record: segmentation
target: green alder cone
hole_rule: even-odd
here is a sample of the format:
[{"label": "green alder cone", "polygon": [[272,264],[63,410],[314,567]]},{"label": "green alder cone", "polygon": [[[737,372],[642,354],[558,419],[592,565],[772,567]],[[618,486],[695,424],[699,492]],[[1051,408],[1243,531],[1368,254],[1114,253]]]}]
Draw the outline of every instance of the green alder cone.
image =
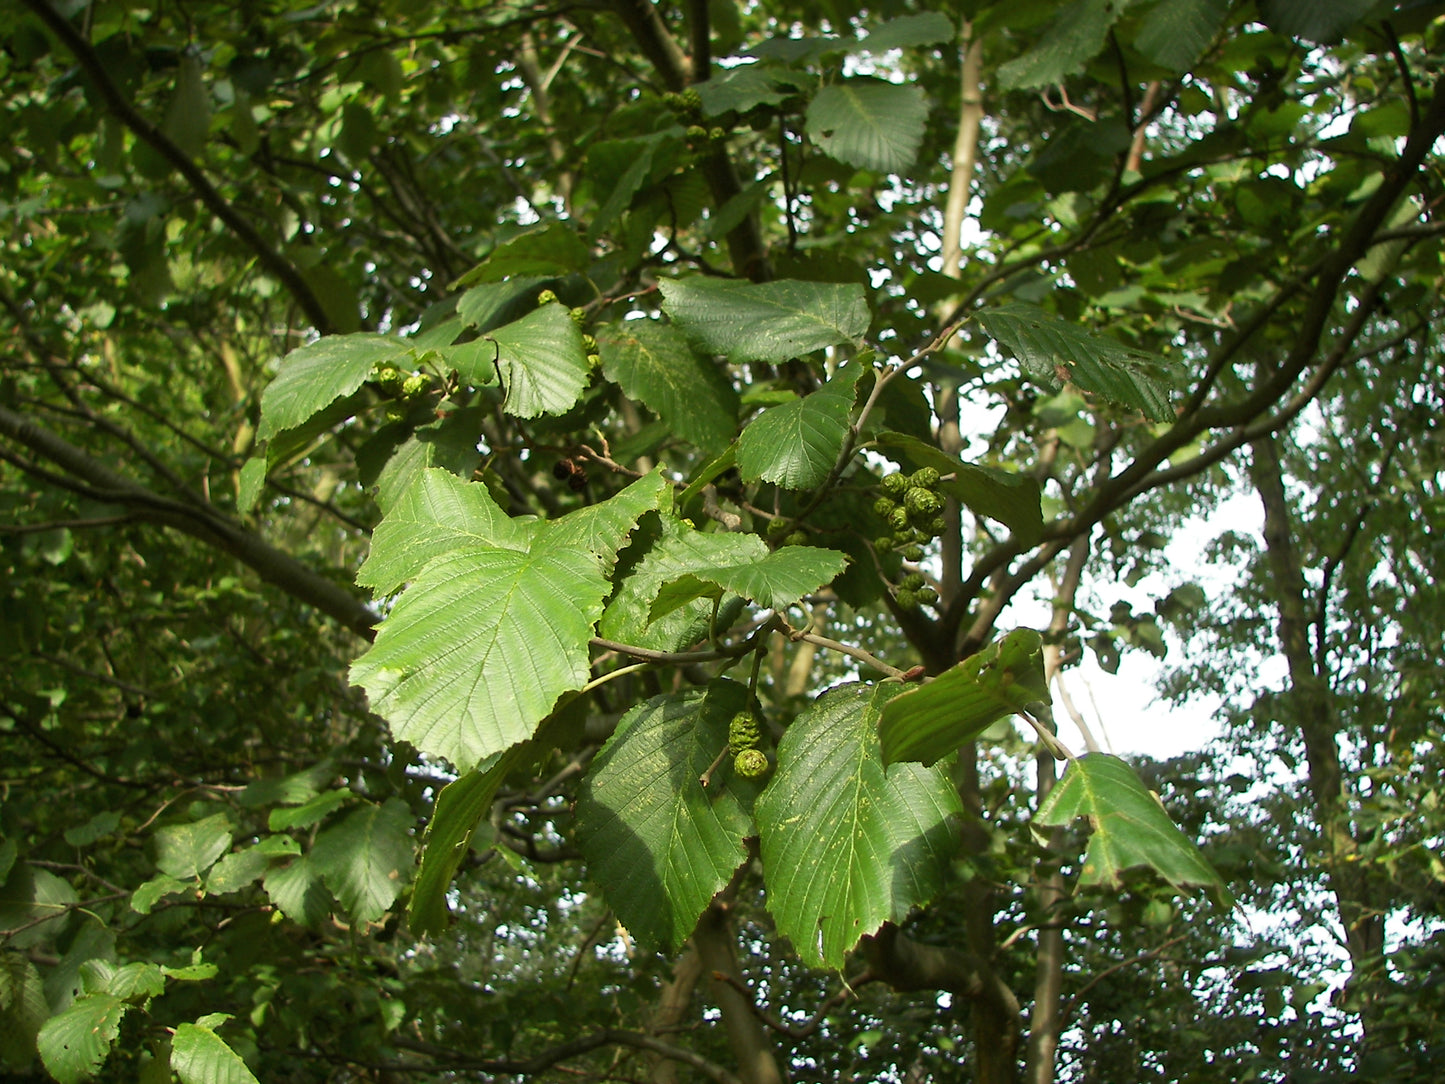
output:
[{"label": "green alder cone", "polygon": [[760,749],[753,749],[745,749],[735,755],[733,763],[734,769],[741,778],[751,779],[761,778],[768,773],[770,766],[766,755]]},{"label": "green alder cone", "polygon": [[899,473],[894,473],[883,477],[880,484],[885,493],[898,497],[902,496],[909,486],[909,478]]},{"label": "green alder cone", "polygon": [[761,732],[757,718],[751,712],[740,712],[733,717],[730,723],[728,744],[731,752],[738,754],[748,750],[757,748],[761,740]]},{"label": "green alder cone", "polygon": [[939,484],[941,475],[934,467],[923,467],[911,475],[908,480],[909,486],[930,490],[934,488]]}]

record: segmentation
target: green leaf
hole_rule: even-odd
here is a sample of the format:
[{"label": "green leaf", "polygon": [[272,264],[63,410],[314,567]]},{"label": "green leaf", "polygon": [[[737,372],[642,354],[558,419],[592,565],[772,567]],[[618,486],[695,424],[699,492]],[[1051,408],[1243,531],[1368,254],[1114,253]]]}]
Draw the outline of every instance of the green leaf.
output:
[{"label": "green leaf", "polygon": [[1316,43],[1327,43],[1336,41],[1378,5],[1378,0],[1261,0],[1260,7],[1265,22],[1278,33]]},{"label": "green leaf", "polygon": [[714,117],[728,111],[746,112],[760,105],[775,106],[783,102],[793,90],[793,84],[799,81],[799,77],[787,69],[763,62],[743,65],[715,72],[707,81],[694,85],[701,99],[703,115]]},{"label": "green leaf", "polygon": [[168,875],[163,874],[145,881],[132,892],[130,904],[132,910],[140,914],[150,914],[157,902],[165,897],[178,894],[194,888],[194,881],[182,881]]},{"label": "green leaf", "polygon": [[375,922],[389,909],[408,880],[415,863],[414,843],[410,832],[412,817],[408,806],[398,798],[392,798],[380,805],[369,804],[352,812],[338,824],[327,828],[318,835],[310,853],[311,861],[341,904],[356,922]]},{"label": "green leaf", "polygon": [[154,843],[157,867],[164,873],[179,879],[197,878],[231,847],[233,837],[231,820],[227,814],[219,813],[198,821],[165,827],[155,832]]},{"label": "green leaf", "polygon": [[838,970],[861,936],[875,932],[887,920],[899,921],[939,891],[956,846],[950,818],[962,812],[956,791],[945,772],[906,763],[884,770],[877,738],[878,714],[897,686],[850,685],[827,692],[790,724],[778,749],[778,768],[755,808],[769,906],[780,932],[789,937],[802,959],[815,966]]},{"label": "green leaf", "polygon": [[917,86],[895,84],[869,77],[852,77],[822,88],[808,106],[805,122],[807,134],[826,154],[852,167],[884,173],[902,172],[914,163],[926,126],[928,107],[924,92]]},{"label": "green leaf", "polygon": [[535,553],[491,549],[450,553],[429,562],[380,626],[374,645],[351,666],[351,681],[367,690],[373,710],[387,718],[396,737],[429,754],[447,757],[462,771],[470,770],[485,758],[531,736],[561,694],[581,687],[588,680],[591,627],[600,615],[609,585],[595,556],[586,552],[545,549]]},{"label": "green leaf", "polygon": [[765,480],[793,490],[814,489],[826,481],[836,462],[849,432],[857,384],[866,367],[854,361],[838,370],[825,386],[803,398],[765,409],[740,435],[737,454],[739,470],[745,481]]},{"label": "green leaf", "polygon": [[294,350],[283,359],[277,376],[263,392],[257,439],[264,440],[277,433],[297,427],[334,402],[357,391],[367,379],[375,366],[388,363],[409,368],[410,346],[401,340],[369,333],[329,336]]},{"label": "green leaf", "polygon": [[37,1035],[37,1047],[46,1069],[61,1084],[78,1084],[94,1075],[106,1060],[112,1044],[118,1036],[120,1023],[128,1008],[125,1002],[111,995],[98,994],[78,998],[68,1008],[46,1021]]},{"label": "green leaf", "polygon": [[488,337],[498,348],[507,412],[519,418],[534,418],[544,414],[561,414],[576,403],[589,379],[589,367],[580,332],[561,303],[549,302],[527,316],[492,331]]},{"label": "green leaf", "polygon": [[616,560],[617,551],[622,548],[641,516],[647,512],[663,508],[671,502],[671,486],[659,471],[654,471],[630,483],[625,489],[603,502],[577,509],[542,525],[533,546],[534,552],[583,550],[598,558],[603,567],[610,572]]},{"label": "green leaf", "polygon": [[170,1065],[183,1084],[260,1084],[242,1059],[210,1028],[184,1023],[176,1028],[172,1039]]},{"label": "green leaf", "polygon": [[874,437],[870,443],[893,458],[900,458],[911,468],[934,467],[945,480],[938,487],[977,514],[987,516],[1009,527],[1021,544],[1032,547],[1043,531],[1042,495],[1038,482],[1032,477],[999,469],[968,464],[930,444],[905,434],[885,432]]},{"label": "green leaf", "polygon": [[377,596],[389,595],[418,574],[431,559],[462,550],[503,549],[525,551],[535,530],[534,522],[512,519],[496,504],[486,486],[465,481],[440,467],[422,470],[419,480],[405,489],[374,531],[369,555],[355,577],[358,584],[372,589]]},{"label": "green leaf", "polygon": [[104,987],[97,991],[128,1001],[142,1001],[162,995],[166,986],[165,977],[159,965],[145,961],[132,962],[116,968],[104,961],[92,962],[108,972]]},{"label": "green leaf", "polygon": [[257,845],[225,856],[212,867],[206,878],[205,885],[207,893],[220,895],[241,890],[256,882],[269,867],[272,855]]},{"label": "green leaf", "polygon": [[1230,0],[1163,0],[1145,15],[1134,43],[1136,48],[1150,60],[1166,68],[1179,72],[1186,71],[1194,61],[1209,45],[1221,28],[1230,6]]},{"label": "green leaf", "polygon": [[353,792],[344,787],[325,791],[310,798],[297,807],[272,809],[268,816],[268,828],[275,833],[295,828],[307,828],[321,821],[337,808],[356,797]]},{"label": "green leaf", "polygon": [[697,356],[679,330],[671,325],[649,320],[632,320],[598,331],[597,338],[604,374],[621,388],[626,395],[644,404],[671,428],[672,432],[709,454],[717,454],[731,442],[737,430],[738,396],[730,381],[712,360]]},{"label": "green leaf", "polygon": [[[532,310],[541,286],[551,280],[551,276],[530,276],[510,279],[504,282],[492,282],[472,287],[458,299],[457,308],[458,317],[463,324],[484,333]],[[438,348],[450,366],[459,370],[468,383],[483,387],[496,381],[496,373],[491,363],[496,351],[484,339]]]},{"label": "green leaf", "polygon": [[727,564],[695,568],[662,587],[650,613],[654,620],[700,597],[719,597],[726,592],[733,592],[769,610],[783,610],[808,594],[829,583],[845,569],[849,558],[836,551],[805,546],[788,546],[770,553],[756,535],[730,535],[726,537],[756,541],[758,546],[739,544]]},{"label": "green leaf", "polygon": [[473,282],[495,282],[512,277],[543,276],[551,278],[585,270],[591,261],[592,253],[575,229],[566,223],[556,222],[519,235],[496,247],[482,265],[468,275],[468,286]]},{"label": "green leaf", "polygon": [[659,282],[666,312],[694,344],[710,354],[722,355],[735,362],[763,361],[777,363],[831,346],[858,342],[868,329],[870,317],[862,286],[849,284],[811,283],[788,280],[759,284],[697,276]]},{"label": "green leaf", "polygon": [[191,158],[203,157],[208,139],[210,118],[210,98],[203,79],[204,68],[199,49],[188,47],[181,52],[178,66],[174,93],[170,100],[162,125],[162,130],[185,155]]},{"label": "green leaf", "polygon": [[1001,89],[1024,89],[1046,87],[1062,82],[1065,76],[1078,72],[1102,50],[1107,33],[1128,5],[1117,0],[1076,0],[1050,19],[1047,31],[1038,44],[1021,56],[1002,65],[998,70],[998,81]]},{"label": "green leaf", "polygon": [[1101,887],[1116,891],[1122,889],[1126,870],[1148,867],[1179,891],[1203,887],[1222,905],[1228,905],[1229,897],[1221,878],[1195,846],[1170,819],[1156,795],[1147,790],[1133,769],[1119,757],[1093,752],[1071,762],[1064,775],[1038,809],[1033,822],[1039,828],[1066,826],[1079,818],[1088,818],[1091,830],[1079,879],[1080,886]]},{"label": "green leaf", "polygon": [[408,907],[409,925],[415,934],[436,936],[445,932],[448,922],[447,893],[456,870],[468,851],[473,833],[481,818],[488,813],[499,788],[527,746],[518,745],[504,753],[495,754],[479,768],[447,784],[438,795],[434,812],[426,830],[422,860]]},{"label": "green leaf", "polygon": [[41,978],[34,964],[19,952],[0,951],[0,1064],[19,1070],[26,1069],[35,1055],[37,1034],[49,1015]]},{"label": "green leaf", "polygon": [[766,549],[756,537],[729,533],[706,533],[692,529],[672,515],[660,517],[659,537],[652,542],[633,571],[622,580],[599,624],[599,635],[610,640],[658,650],[679,650],[708,636],[711,605],[700,601],[683,607],[653,621],[652,604],[664,583],[700,567],[708,567],[728,560],[743,546],[753,546],[740,540],[749,536],[759,544],[750,552],[761,553]]},{"label": "green leaf", "polygon": [[721,765],[705,790],[699,779],[727,744],[729,721],[747,706],[747,689],[733,681],[717,680],[707,690],[657,696],[627,713],[594,761],[578,801],[577,824],[578,843],[588,861],[588,871],[625,927],[649,946],[676,948],[690,936],[700,914],[728,881],[745,856],[744,840],[753,830],[745,805],[750,786]]},{"label": "green leaf", "polygon": [[1163,360],[1152,354],[1125,347],[1114,340],[1076,327],[1033,306],[1013,304],[979,312],[976,317],[989,335],[1013,352],[1031,378],[1051,390],[1068,380],[1084,392],[1139,411],[1152,421],[1164,421],[1173,418],[1168,385],[1163,374]]},{"label": "green leaf", "polygon": [[267,471],[267,461],[264,455],[250,457],[242,467],[238,476],[236,509],[239,515],[248,515],[255,507],[263,490]]},{"label": "green leaf", "polygon": [[1043,667],[1041,635],[1031,629],[1019,629],[955,666],[932,681],[893,698],[882,710],[879,733],[883,762],[918,761],[930,766],[987,730],[996,721],[1039,702],[1048,705],[1050,698]]},{"label": "green leaf", "polygon": [[330,911],[331,899],[323,884],[321,875],[308,856],[301,856],[286,865],[268,870],[262,883],[271,901],[287,918],[304,926],[312,927],[324,920]]},{"label": "green leaf", "polygon": [[919,46],[952,42],[956,33],[954,25],[948,17],[939,12],[926,12],[917,14],[898,16],[882,24],[872,31],[850,50],[854,52],[866,50],[876,56],[893,49],[905,49]]}]

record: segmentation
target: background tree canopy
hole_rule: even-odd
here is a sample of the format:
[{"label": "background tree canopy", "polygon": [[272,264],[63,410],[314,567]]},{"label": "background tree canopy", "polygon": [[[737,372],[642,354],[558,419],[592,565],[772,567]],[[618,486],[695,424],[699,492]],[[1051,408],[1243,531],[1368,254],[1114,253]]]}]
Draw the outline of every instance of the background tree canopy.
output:
[{"label": "background tree canopy", "polygon": [[[1052,1081],[1435,1080],[1442,1051],[1442,482],[1440,463],[1445,5],[1414,0],[1012,0],[849,7],[824,0],[130,5],[0,2],[0,307],[0,1060],[9,1079],[265,1082],[372,1080]],[[1059,740],[1051,706],[1075,714],[1069,672],[1090,655],[1108,670],[1129,650],[1165,658],[1168,697],[1223,706],[1229,730],[1207,753],[1136,764]],[[1208,569],[1173,564],[1183,537],[1209,539]]]}]

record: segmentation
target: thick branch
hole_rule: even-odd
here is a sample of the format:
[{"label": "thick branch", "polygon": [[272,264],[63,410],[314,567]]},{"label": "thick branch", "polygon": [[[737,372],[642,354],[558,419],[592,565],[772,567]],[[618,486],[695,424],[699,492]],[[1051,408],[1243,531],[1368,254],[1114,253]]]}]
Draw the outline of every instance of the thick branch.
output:
[{"label": "thick branch", "polygon": [[123,507],[136,518],[176,529],[237,558],[263,578],[296,599],[319,610],[362,638],[372,640],[377,617],[356,595],[273,546],[208,505],[191,504],[163,497],[121,476],[49,430],[0,405],[0,435],[21,444],[74,480],[74,489],[103,502]]},{"label": "thick branch", "polygon": [[324,308],[297,268],[272,247],[254,226],[223,197],[196,163],[174,142],[133,107],[112,79],[96,52],[67,19],[46,0],[23,1],[70,50],[113,114],[140,139],[149,145],[180,173],[198,199],[255,255],[262,266],[279,280],[300,306],[313,326],[323,334],[333,331],[334,327]]},{"label": "thick branch", "polygon": [[741,992],[741,977],[736,960],[733,932],[727,906],[715,901],[702,915],[692,939],[705,970],[726,977],[721,981],[715,980],[710,983],[713,996],[719,1008],[742,1079],[747,1084],[783,1084],[784,1078],[775,1058],[769,1037],[754,1013],[752,1001]]}]

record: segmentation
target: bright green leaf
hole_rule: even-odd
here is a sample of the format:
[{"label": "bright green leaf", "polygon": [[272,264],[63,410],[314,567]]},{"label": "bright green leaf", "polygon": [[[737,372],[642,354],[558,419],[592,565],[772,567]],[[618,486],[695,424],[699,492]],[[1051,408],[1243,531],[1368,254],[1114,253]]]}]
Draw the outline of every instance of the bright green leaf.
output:
[{"label": "bright green leaf", "polygon": [[653,471],[629,484],[625,489],[602,502],[574,510],[557,519],[548,521],[540,529],[533,547],[534,552],[583,550],[595,556],[609,573],[615,563],[617,551],[623,547],[641,516],[648,512],[666,507],[671,502],[671,486],[659,471]]},{"label": "bright green leaf", "polygon": [[1081,391],[1136,410],[1152,420],[1163,421],[1173,418],[1162,360],[1153,354],[1125,347],[1113,339],[1079,328],[1030,305],[1014,304],[981,311],[976,318],[989,334],[1014,353],[1028,374],[1043,386],[1054,390],[1065,380],[1073,382]]},{"label": "bright green leaf", "polygon": [[269,867],[271,856],[259,847],[253,846],[225,856],[212,867],[205,880],[205,886],[208,893],[218,895],[238,891],[256,882]]},{"label": "bright green leaf", "polygon": [[520,319],[496,329],[486,337],[497,345],[507,412],[518,418],[534,418],[544,414],[561,414],[576,403],[589,379],[589,367],[579,329],[561,304],[552,301]]},{"label": "bright green leaf", "polygon": [[759,284],[696,276],[659,282],[664,310],[694,343],[708,353],[722,355],[734,362],[781,362],[825,347],[860,341],[871,320],[861,285],[811,283],[788,280]]},{"label": "bright green leaf", "polygon": [[498,789],[526,747],[518,745],[504,753],[495,754],[479,768],[447,784],[440,792],[425,835],[423,855],[408,908],[408,919],[412,930],[419,935],[439,935],[446,930],[448,914],[446,896],[455,872],[468,851],[472,835],[481,818],[490,810]]},{"label": "bright green leaf", "polygon": [[596,558],[588,552],[547,550],[537,553],[488,549],[451,553],[431,561],[401,597],[379,630],[373,646],[351,666],[351,681],[367,690],[373,709],[387,719],[395,736],[428,753],[449,758],[462,772],[531,735],[561,694],[581,687],[588,680],[591,627],[600,615],[609,585]]},{"label": "bright green leaf", "polygon": [[599,635],[610,640],[658,650],[679,650],[707,636],[712,606],[706,602],[693,603],[652,621],[652,604],[664,583],[700,567],[707,567],[730,560],[743,546],[759,556],[766,549],[755,536],[732,533],[706,533],[692,529],[671,515],[660,519],[660,536],[652,543],[635,568],[621,582],[599,624]]},{"label": "bright green leaf", "polygon": [[1079,879],[1080,885],[1120,891],[1124,872],[1147,866],[1177,889],[1204,888],[1224,906],[1229,898],[1221,878],[1166,813],[1157,796],[1147,790],[1133,769],[1119,757],[1093,752],[1071,762],[1064,775],[1036,812],[1034,823],[1038,828],[1066,826],[1079,818],[1088,818],[1091,830]]},{"label": "bright green leaf", "polygon": [[78,1084],[94,1075],[107,1058],[112,1044],[118,1036],[120,1023],[128,1007],[124,1001],[109,995],[100,994],[78,998],[67,1008],[44,1023],[37,1036],[37,1047],[46,1069],[61,1084]]},{"label": "bright green leaf", "polygon": [[260,1084],[242,1059],[210,1028],[184,1023],[176,1027],[172,1040],[171,1067],[183,1084]]},{"label": "bright green leaf", "polygon": [[460,550],[495,549],[525,550],[536,527],[529,520],[511,519],[495,502],[485,485],[467,482],[441,468],[426,468],[416,482],[406,488],[373,532],[370,553],[356,576],[359,585],[371,588],[379,597],[393,593],[434,558]]},{"label": "bright green leaf", "polygon": [[318,835],[310,853],[312,862],[336,897],[352,918],[359,922],[375,922],[389,909],[409,879],[415,863],[415,850],[411,834],[412,816],[406,804],[396,797],[380,805],[368,804],[354,811],[339,823],[327,828]]},{"label": "bright green leaf", "polygon": [[735,593],[766,609],[782,610],[829,583],[845,569],[848,557],[836,551],[805,546],[789,546],[769,553],[755,535],[732,535],[729,537],[754,539],[760,545],[742,547],[731,564],[695,568],[662,588],[652,608],[652,620],[657,619],[700,597],[718,597],[725,592]]},{"label": "bright green leaf", "polygon": [[495,248],[482,265],[469,275],[470,282],[497,282],[506,278],[537,276],[555,277],[584,270],[592,260],[592,253],[573,227],[563,222],[554,222],[515,237]]},{"label": "bright green leaf", "polygon": [[898,687],[850,685],[827,692],[790,724],[778,749],[778,768],[755,808],[769,905],[779,931],[790,939],[801,957],[814,966],[841,970],[847,954],[863,935],[874,933],[885,921],[904,919],[911,908],[926,902],[940,889],[956,846],[951,818],[962,812],[956,790],[942,770],[904,763],[885,770],[877,739],[879,712]]},{"label": "bright green leaf", "polygon": [[767,480],[788,489],[803,490],[816,488],[825,482],[836,463],[849,432],[857,384],[866,367],[855,362],[841,368],[823,387],[803,398],[768,408],[744,430],[738,441],[738,466],[744,480]]},{"label": "bright green leaf", "polygon": [[747,705],[746,687],[721,679],[707,689],[657,696],[629,712],[594,761],[577,804],[578,843],[588,860],[589,875],[602,887],[603,895],[627,929],[648,945],[675,948],[688,938],[704,908],[725,885],[745,856],[744,840],[753,830],[741,796],[749,793],[746,782],[734,778],[727,765],[720,766],[705,789],[699,779],[727,744],[729,720]]},{"label": "bright green leaf", "polygon": [[179,879],[195,878],[209,868],[231,845],[233,837],[231,820],[227,814],[219,813],[198,821],[164,827],[155,833],[154,840],[157,867],[164,873]]},{"label": "bright green leaf", "polygon": [[884,763],[919,761],[929,766],[981,734],[997,720],[1039,703],[1048,704],[1050,697],[1044,675],[1041,634],[1029,629],[1019,629],[955,666],[932,681],[895,697],[882,710],[879,736]]},{"label": "bright green leaf", "polygon": [[291,352],[282,362],[277,375],[262,394],[260,423],[256,438],[263,441],[274,434],[297,427],[334,402],[357,391],[367,379],[375,366],[387,363],[409,368],[410,346],[401,340],[369,333],[328,336]]},{"label": "bright green leaf", "polygon": [[809,136],[826,154],[850,166],[882,173],[902,172],[916,159],[927,121],[928,105],[922,90],[915,85],[899,85],[868,77],[851,77],[821,89],[810,104],[806,116],[806,129]]},{"label": "bright green leaf", "polygon": [[731,442],[737,431],[738,396],[727,377],[711,359],[699,357],[675,326],[650,320],[632,320],[598,331],[597,338],[604,374],[632,398],[641,402],[669,426],[672,432],[709,454],[717,454]]}]

